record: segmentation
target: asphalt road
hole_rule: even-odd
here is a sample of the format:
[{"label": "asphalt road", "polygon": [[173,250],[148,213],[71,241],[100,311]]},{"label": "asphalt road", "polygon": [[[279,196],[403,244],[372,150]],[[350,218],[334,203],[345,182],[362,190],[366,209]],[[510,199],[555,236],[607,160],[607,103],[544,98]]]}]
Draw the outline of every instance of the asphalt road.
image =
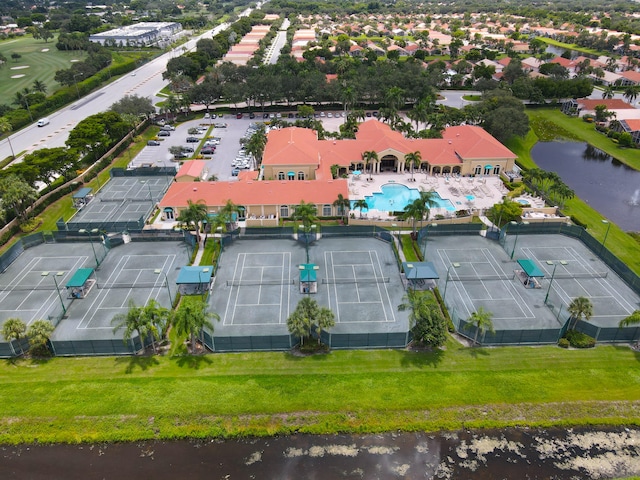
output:
[{"label": "asphalt road", "polygon": [[[52,148],[64,146],[70,130],[76,126],[78,122],[91,115],[109,109],[111,105],[125,96],[134,94],[145,97],[150,97],[154,102],[159,100],[155,95],[168,83],[162,79],[162,74],[166,69],[167,62],[172,58],[194,49],[198,40],[202,38],[209,38],[227,28],[229,24],[225,23],[191,40],[177,48],[160,56],[129,74],[64,108],[48,116],[50,124],[43,127],[37,127],[35,123],[11,135],[10,139],[15,153],[24,152],[28,153],[39,148]],[[0,158],[5,158],[11,155],[10,143],[5,139],[0,144]],[[239,16],[247,16],[251,10],[247,9]]]}]

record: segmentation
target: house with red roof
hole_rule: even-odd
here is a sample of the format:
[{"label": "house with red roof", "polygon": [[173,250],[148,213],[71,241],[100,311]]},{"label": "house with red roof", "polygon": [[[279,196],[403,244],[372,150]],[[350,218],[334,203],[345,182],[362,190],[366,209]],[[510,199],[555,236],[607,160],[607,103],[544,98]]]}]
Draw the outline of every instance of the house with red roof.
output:
[{"label": "house with red roof", "polygon": [[626,132],[631,134],[633,140],[636,144],[640,144],[640,119],[628,119],[624,120],[620,120],[617,122],[613,122],[612,129],[619,132]]},{"label": "house with red roof", "polygon": [[[278,219],[290,216],[301,201],[314,204],[320,216],[334,216],[339,214],[333,203],[341,194],[345,199],[349,197],[347,180],[339,177],[355,170],[368,171],[372,173],[409,171],[411,167],[406,159],[407,154],[419,152],[422,160],[420,170],[430,174],[496,175],[513,169],[516,155],[480,127],[466,125],[446,128],[441,139],[409,139],[382,122],[372,120],[361,123],[355,139],[333,140],[320,140],[314,130],[298,127],[290,127],[268,132],[259,176],[248,175],[231,182],[173,182],[160,204],[165,218],[174,219],[188,205],[188,201],[205,203],[210,214],[214,214],[230,200],[241,207],[241,217],[262,225],[277,225]],[[378,158],[367,165],[363,158],[363,152],[374,151]]]}]

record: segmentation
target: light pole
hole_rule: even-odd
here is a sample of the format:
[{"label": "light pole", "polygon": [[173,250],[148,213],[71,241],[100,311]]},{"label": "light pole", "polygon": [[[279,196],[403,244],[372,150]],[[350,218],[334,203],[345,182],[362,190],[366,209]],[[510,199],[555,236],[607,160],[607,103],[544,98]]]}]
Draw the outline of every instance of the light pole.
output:
[{"label": "light pole", "polygon": [[162,273],[164,276],[166,281],[166,285],[169,297],[171,308],[173,307],[173,301],[170,288],[169,286],[169,282],[168,278],[166,274],[163,270],[159,269],[154,269],[154,273],[158,275]]},{"label": "light pole", "polygon": [[600,251],[600,255],[602,255],[602,253],[605,247],[605,245],[611,224],[608,220],[603,219],[602,222],[602,223],[607,225],[606,231],[603,239],[602,246]]},{"label": "light pole", "polygon": [[[514,245],[511,253],[510,258],[513,259],[515,252],[519,234],[519,228],[518,228],[515,235]],[[510,224],[512,225],[516,225],[520,226],[523,225],[527,225],[530,223],[528,222],[523,222],[519,224],[515,221],[511,221]]]},{"label": "light pole", "polygon": [[443,304],[447,305],[445,303],[447,289],[450,278],[450,271],[451,267],[458,268],[460,264],[454,263],[448,267],[446,277],[445,286],[443,294],[443,300],[442,298]]},{"label": "light pole", "polygon": [[550,293],[551,288],[554,278],[556,270],[558,263],[555,263],[554,266],[552,273],[552,274],[546,295],[544,301],[545,305],[546,304]]},{"label": "light pole", "polygon": [[77,95],[78,101],[80,98],[80,96],[76,78],[78,76],[82,77],[83,75],[83,73],[81,72],[79,73],[73,74],[74,83]]},{"label": "light pole", "polygon": [[90,241],[91,248],[93,252],[95,261],[96,261],[96,270],[98,269],[100,265],[100,261],[98,259],[94,244],[92,238],[92,234],[98,233],[99,231],[97,228],[95,229],[90,230],[92,231],[88,231],[85,229],[79,229],[78,232],[82,234],[89,234],[88,237]]},{"label": "light pole", "polygon": [[[60,276],[64,276],[65,272],[61,271],[59,271],[53,275],[53,278],[56,289],[62,308],[63,312],[63,316],[67,314],[66,308],[63,301],[62,296],[60,292],[58,283],[56,277]],[[46,271],[41,273],[41,276],[46,277],[44,276],[49,276],[50,272]]]}]

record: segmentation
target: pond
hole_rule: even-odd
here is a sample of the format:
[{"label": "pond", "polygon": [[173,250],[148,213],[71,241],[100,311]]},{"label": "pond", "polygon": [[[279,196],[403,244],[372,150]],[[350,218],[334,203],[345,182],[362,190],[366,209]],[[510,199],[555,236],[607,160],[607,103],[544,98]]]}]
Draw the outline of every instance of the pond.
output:
[{"label": "pond", "polygon": [[609,479],[640,474],[640,430],[620,427],[608,429],[514,429],[433,433],[389,433],[374,435],[329,435],[325,436],[297,435],[267,438],[248,438],[236,440],[149,441],[113,444],[0,446],[3,480],[64,478],[68,480],[98,478],[173,480],[177,478],[204,479],[328,479],[434,479]]},{"label": "pond", "polygon": [[594,209],[626,231],[640,231],[640,172],[630,168],[603,152],[585,143],[553,141],[555,142],[538,142],[531,151],[532,158],[539,167],[545,170],[556,172],[569,187],[583,200],[591,205]]}]

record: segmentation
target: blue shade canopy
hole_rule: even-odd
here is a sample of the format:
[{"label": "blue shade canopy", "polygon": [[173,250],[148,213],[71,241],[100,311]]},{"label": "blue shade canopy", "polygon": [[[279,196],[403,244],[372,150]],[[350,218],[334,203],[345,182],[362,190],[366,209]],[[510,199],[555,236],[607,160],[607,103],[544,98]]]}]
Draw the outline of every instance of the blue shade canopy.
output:
[{"label": "blue shade canopy", "polygon": [[409,280],[425,280],[438,279],[440,278],[434,266],[433,262],[403,262],[402,266],[405,273],[405,277]]},{"label": "blue shade canopy", "polygon": [[213,274],[213,266],[183,266],[180,271],[177,279],[176,284],[180,285],[185,284],[198,284],[209,283]]}]

